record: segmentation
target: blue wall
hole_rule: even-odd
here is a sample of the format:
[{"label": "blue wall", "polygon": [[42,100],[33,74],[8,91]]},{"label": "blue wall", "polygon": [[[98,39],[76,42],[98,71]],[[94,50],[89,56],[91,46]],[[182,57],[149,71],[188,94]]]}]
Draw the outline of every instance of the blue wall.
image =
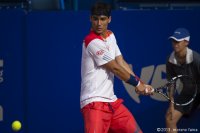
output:
[{"label": "blue wall", "polygon": [[[3,66],[0,65],[0,71],[4,71],[1,77],[3,80],[0,84],[0,105],[3,109],[3,122],[0,118],[0,131],[8,133],[12,133],[11,126],[12,121],[19,119],[22,123],[22,130],[18,133],[59,133],[63,132],[72,133],[79,133],[83,132],[83,120],[80,111],[79,103],[80,91],[80,81],[81,51],[83,39],[90,29],[89,12],[72,12],[68,11],[58,12],[25,12],[24,11],[0,11],[0,41],[0,62],[3,62]],[[156,87],[165,82],[165,64],[166,58],[171,51],[171,45],[168,38],[177,27],[184,27],[190,30],[191,34],[191,42],[190,47],[200,53],[200,42],[199,37],[200,25],[200,11],[170,11],[162,10],[160,11],[115,11],[112,15],[112,21],[109,27],[115,34],[118,44],[128,63],[131,64],[136,74],[140,76],[142,80]],[[162,97],[156,96],[139,96],[135,94],[134,89],[127,85],[116,79],[115,86],[115,93],[126,101],[124,103],[134,115],[140,126],[145,133],[156,132],[157,128],[165,128],[164,118],[168,103]],[[200,130],[198,121],[200,118],[200,114],[194,114],[194,116],[188,119],[183,119],[179,124],[179,128],[194,128]]]},{"label": "blue wall", "polygon": [[1,73],[0,92],[0,105],[2,109],[0,116],[3,120],[3,122],[1,118],[0,125],[0,132],[5,132],[10,133],[12,132],[11,127],[11,125],[12,121],[16,120],[16,119],[21,121],[24,125],[26,125],[25,121],[26,113],[26,91],[27,91],[25,75],[26,71],[25,64],[25,56],[26,58],[25,52],[26,50],[24,49],[26,44],[24,43],[25,37],[25,32],[24,28],[25,22],[25,13],[22,11],[13,11],[9,12],[5,11],[1,11],[0,14],[1,21],[0,22],[0,61],[2,62],[0,68]]}]

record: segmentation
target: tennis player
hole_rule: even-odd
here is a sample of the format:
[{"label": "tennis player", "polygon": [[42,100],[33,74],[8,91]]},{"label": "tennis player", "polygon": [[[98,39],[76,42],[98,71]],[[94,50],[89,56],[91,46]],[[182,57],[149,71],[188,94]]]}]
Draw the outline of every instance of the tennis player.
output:
[{"label": "tennis player", "polygon": [[91,30],[89,34],[85,37],[82,50],[82,58],[81,75],[82,79],[81,84],[81,95],[80,99],[81,109],[83,115],[84,121],[85,133],[140,133],[142,132],[136,121],[133,116],[130,112],[123,104],[123,99],[118,99],[114,92],[113,86],[114,84],[114,75],[120,79],[136,87],[136,91],[141,94],[150,94],[152,87],[148,85],[141,83],[136,76],[124,59],[121,53],[114,35],[112,31],[108,30],[108,25],[111,21],[111,8],[108,4],[104,3],[96,3],[91,9],[91,14],[90,18],[91,24]]},{"label": "tennis player", "polygon": [[[188,30],[184,28],[179,28],[174,31],[173,35],[169,37],[172,42],[173,51],[169,57],[167,61],[166,66],[167,78],[170,79],[175,76],[180,75],[188,75],[192,77],[196,82],[198,87],[198,91],[197,95],[195,99],[192,103],[187,106],[177,106],[173,104],[170,104],[166,114],[166,126],[168,130],[169,133],[175,133],[178,131],[177,128],[177,123],[183,115],[184,116],[188,115],[187,116],[197,108],[200,103],[200,96],[199,92],[200,86],[200,55],[196,52],[188,47],[190,39],[190,35]],[[186,85],[190,87],[184,89],[187,89],[187,94],[181,94],[181,95],[184,100],[184,96],[187,96],[192,88],[191,87],[190,85]]]}]

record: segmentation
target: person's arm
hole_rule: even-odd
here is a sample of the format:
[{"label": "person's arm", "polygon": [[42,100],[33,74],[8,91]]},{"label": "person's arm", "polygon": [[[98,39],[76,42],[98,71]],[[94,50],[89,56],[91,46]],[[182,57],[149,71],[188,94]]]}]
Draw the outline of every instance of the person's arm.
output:
[{"label": "person's arm", "polygon": [[116,62],[128,72],[134,76],[135,76],[135,73],[133,72],[128,64],[124,59],[122,55],[116,57]]},{"label": "person's arm", "polygon": [[[122,55],[118,56],[116,58],[117,63],[122,67],[133,76],[136,77],[137,76],[133,71],[128,64],[124,59]],[[143,89],[144,87],[148,89],[149,91],[149,88],[153,88],[152,87],[143,83],[141,83],[137,86],[136,87],[136,92],[138,93],[142,93],[139,91],[137,91]]]},{"label": "person's arm", "polygon": [[[166,75],[168,82],[174,75],[175,77],[175,72],[173,71],[172,64],[168,62],[170,61],[167,61],[170,59],[167,59],[166,66]],[[169,93],[168,91],[169,95],[169,98],[172,100],[174,100],[173,93],[173,88],[169,89]],[[170,112],[170,113],[174,111],[174,107],[173,103],[170,102],[168,111]]]},{"label": "person's arm", "polygon": [[[126,70],[126,66],[125,68],[118,64],[119,63],[115,60],[113,60],[107,63],[102,66],[103,67],[108,70],[110,71],[119,78],[124,81],[127,82],[129,81],[131,77],[133,78],[134,74],[133,77],[131,73],[132,70],[129,68],[131,70]],[[140,93],[141,94],[147,94],[150,92],[151,92],[152,87],[144,84],[142,83],[138,83],[140,84],[134,85],[136,88],[136,92]],[[134,73],[132,71],[133,75]],[[147,92],[145,91],[148,91],[148,93]],[[131,72],[128,72],[129,71]]]},{"label": "person's arm", "polygon": [[110,71],[120,79],[124,81],[128,81],[130,77],[130,74],[122,67],[115,61],[117,60],[113,60],[107,63],[102,66],[103,67],[108,70]]},{"label": "person's arm", "polygon": [[196,75],[200,76],[200,54],[199,53],[195,53],[194,56],[195,56],[194,59],[195,64],[197,68],[197,72],[198,74]]},{"label": "person's arm", "polygon": [[[111,65],[111,68],[112,67],[116,66],[118,67],[114,68],[116,70],[113,70],[110,68],[110,72],[111,71],[118,77],[124,81],[136,87],[135,90],[136,92],[140,94],[140,93],[143,94],[149,94],[149,93],[151,94],[152,87],[148,85],[142,84],[144,83],[139,82],[137,77],[129,66],[123,58],[123,57],[117,44],[116,38],[115,37],[113,33],[112,35],[114,36],[112,36],[114,41],[115,55],[115,62],[113,66]],[[109,67],[110,67],[110,66],[108,66],[111,64],[108,64],[106,65],[104,65]],[[126,75],[122,74],[125,73],[126,73]],[[148,91],[148,93],[144,92],[147,91]]]}]

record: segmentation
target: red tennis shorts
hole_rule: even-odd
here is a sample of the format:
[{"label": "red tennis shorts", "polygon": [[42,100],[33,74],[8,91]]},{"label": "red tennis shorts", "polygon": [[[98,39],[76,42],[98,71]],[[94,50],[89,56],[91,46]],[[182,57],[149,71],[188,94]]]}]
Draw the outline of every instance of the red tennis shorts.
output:
[{"label": "red tennis shorts", "polygon": [[111,103],[103,102],[94,102],[87,105],[82,108],[81,111],[83,115],[84,121],[85,133],[142,133],[142,132],[136,121],[133,116],[127,108],[122,104],[123,100],[122,99],[118,99],[117,101]]}]

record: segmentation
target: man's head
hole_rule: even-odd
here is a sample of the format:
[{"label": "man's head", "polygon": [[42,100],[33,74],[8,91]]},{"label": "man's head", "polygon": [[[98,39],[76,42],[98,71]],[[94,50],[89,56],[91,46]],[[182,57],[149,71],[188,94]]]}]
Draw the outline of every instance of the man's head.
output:
[{"label": "man's head", "polygon": [[180,52],[184,50],[186,50],[184,49],[188,46],[190,38],[190,34],[188,30],[184,28],[179,28],[175,30],[172,36],[169,37],[169,39],[171,39],[173,47],[175,52]]},{"label": "man's head", "polygon": [[110,17],[111,13],[111,6],[109,4],[101,2],[98,2],[94,4],[91,9],[91,16],[95,15],[96,16],[101,16],[101,15],[105,16]]},{"label": "man's head", "polygon": [[179,42],[180,41],[181,41],[185,40],[189,42],[190,38],[190,34],[188,30],[184,28],[179,28],[175,30],[172,36],[168,37],[171,39],[173,39]]},{"label": "man's head", "polygon": [[91,15],[90,20],[92,24],[92,27],[93,31],[97,33],[98,34],[102,35],[106,32],[108,24],[109,22],[110,24],[111,18],[111,9],[110,5],[109,5],[105,3],[99,2],[92,6],[91,11]]}]

